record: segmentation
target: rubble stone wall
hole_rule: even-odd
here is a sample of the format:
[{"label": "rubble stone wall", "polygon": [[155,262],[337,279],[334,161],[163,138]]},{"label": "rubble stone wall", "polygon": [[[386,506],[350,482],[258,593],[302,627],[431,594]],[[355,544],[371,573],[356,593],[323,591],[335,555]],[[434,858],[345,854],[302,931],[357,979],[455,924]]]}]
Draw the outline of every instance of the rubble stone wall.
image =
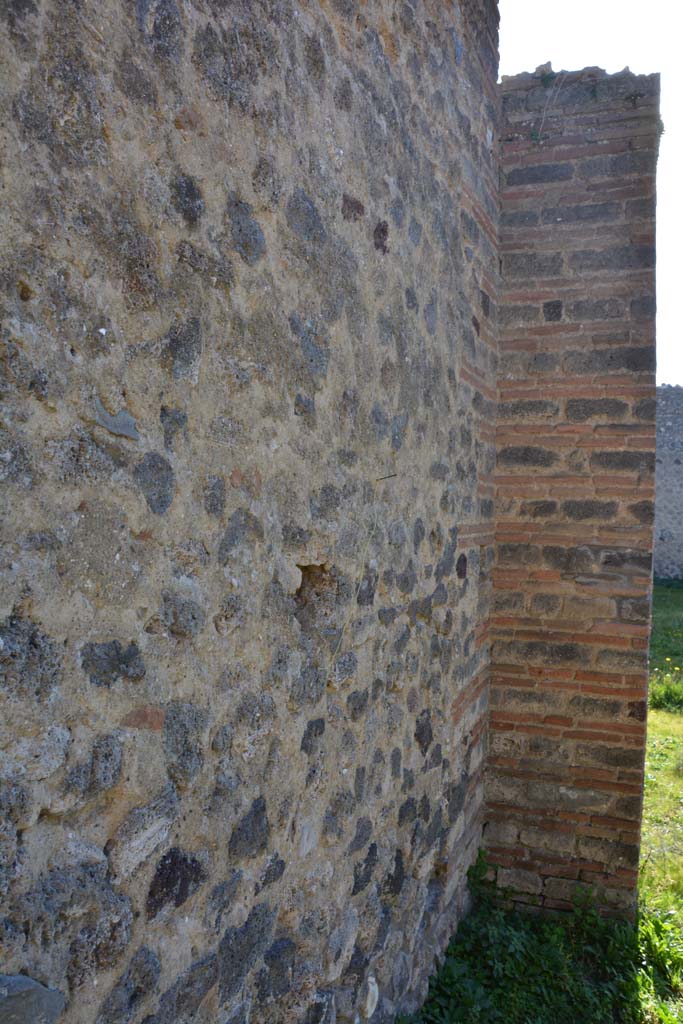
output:
[{"label": "rubble stone wall", "polygon": [[498,869],[498,882],[518,902],[569,908],[575,884],[591,885],[604,905],[620,912],[633,907],[637,876],[645,736],[655,454],[655,326],[654,235],[655,167],[659,133],[658,76],[608,75],[596,69],[558,74],[544,68],[503,82],[501,234],[502,276],[497,444],[495,610],[493,620],[487,846]]},{"label": "rubble stone wall", "polygon": [[683,387],[665,385],[657,388],[656,490],[654,561],[654,576],[666,579],[683,579]]},{"label": "rubble stone wall", "polygon": [[3,577],[0,637],[2,778],[0,784],[0,1003],[20,1020],[89,1024],[217,1024],[385,1021],[414,1006],[466,903],[465,873],[481,844],[492,542],[497,290],[497,13],[493,0],[396,2],[253,0],[8,0],[0,9],[2,184],[1,208]]}]

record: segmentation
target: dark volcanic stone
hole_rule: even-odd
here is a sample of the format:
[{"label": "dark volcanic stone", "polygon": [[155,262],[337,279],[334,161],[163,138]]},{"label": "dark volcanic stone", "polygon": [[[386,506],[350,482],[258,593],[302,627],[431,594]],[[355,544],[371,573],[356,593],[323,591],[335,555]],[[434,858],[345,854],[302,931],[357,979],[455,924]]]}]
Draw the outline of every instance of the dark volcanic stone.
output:
[{"label": "dark volcanic stone", "polygon": [[218,517],[222,516],[225,509],[226,493],[226,486],[224,478],[220,476],[209,475],[206,480],[204,491],[204,506],[207,514]]},{"label": "dark volcanic stone", "polygon": [[249,972],[263,955],[268,947],[276,916],[267,903],[260,903],[253,908],[244,924],[238,928],[228,928],[224,934],[219,946],[218,955],[220,989],[219,994],[220,1004],[224,1004],[236,995]]},{"label": "dark volcanic stone", "polygon": [[433,734],[429,709],[424,709],[418,716],[414,734],[423,756],[425,756],[433,738]]},{"label": "dark volcanic stone", "polygon": [[385,256],[389,250],[387,245],[389,229],[388,222],[386,221],[379,221],[375,227],[373,234],[374,248]]},{"label": "dark volcanic stone", "polygon": [[195,637],[202,629],[205,622],[205,614],[198,602],[175,591],[163,591],[162,598],[161,618],[171,634],[178,637]]},{"label": "dark volcanic stone", "polygon": [[303,357],[310,372],[313,377],[325,376],[328,368],[329,355],[327,345],[327,340],[325,334],[319,330],[315,322],[310,320],[305,321],[296,313],[292,313],[289,319],[290,328],[299,341]]},{"label": "dark volcanic stone", "polygon": [[292,971],[296,949],[294,942],[286,936],[278,939],[269,947],[264,956],[266,967],[259,974],[257,979],[258,999],[263,1002],[270,997],[277,998],[289,991],[291,987]]},{"label": "dark volcanic stone", "polygon": [[371,880],[373,873],[378,861],[377,845],[373,842],[369,848],[365,859],[354,866],[354,881],[351,896],[356,895],[367,887]]},{"label": "dark volcanic stone", "polygon": [[286,214],[287,222],[294,233],[302,239],[309,242],[321,243],[325,241],[326,234],[321,217],[313,201],[301,188],[297,188],[287,203]]},{"label": "dark volcanic stone", "polygon": [[325,676],[322,670],[316,665],[308,662],[302,669],[300,676],[294,681],[291,691],[292,700],[298,705],[309,704],[316,704],[322,696],[325,690]]},{"label": "dark volcanic stone", "polygon": [[171,506],[175,491],[175,477],[172,467],[165,457],[156,452],[146,454],[133,470],[133,477],[143,494],[150,510],[156,514],[165,514]]},{"label": "dark volcanic stone", "polygon": [[12,916],[30,942],[44,943],[46,948],[58,945],[69,953],[65,968],[65,977],[72,990],[91,980],[96,972],[114,966],[130,942],[133,918],[129,897],[114,890],[105,864],[82,863],[68,868],[55,868],[42,875],[33,888],[20,898]]},{"label": "dark volcanic stone", "polygon": [[322,717],[308,722],[302,739],[300,750],[310,756],[318,751],[319,747],[319,739],[324,734],[325,728],[325,721]]},{"label": "dark volcanic stone", "polygon": [[162,406],[160,412],[160,420],[163,430],[165,447],[171,451],[177,434],[186,431],[187,423],[187,415],[183,410]]},{"label": "dark volcanic stone", "polygon": [[342,198],[342,215],[345,220],[350,221],[356,221],[365,215],[365,209],[361,201],[345,193]]},{"label": "dark volcanic stone", "polygon": [[132,959],[126,971],[116,984],[103,1004],[97,1017],[96,1024],[128,1024],[143,999],[156,988],[160,972],[160,963],[156,954],[149,948],[142,946]]},{"label": "dark volcanic stone", "polygon": [[355,834],[348,848],[348,853],[355,853],[365,846],[369,840],[372,834],[372,824],[369,818],[362,817],[357,820]]},{"label": "dark volcanic stone", "polygon": [[182,216],[189,227],[194,227],[198,222],[204,211],[204,204],[201,191],[193,178],[189,175],[181,174],[174,179],[171,188],[172,201],[175,208]]},{"label": "dark volcanic stone", "polygon": [[227,527],[219,545],[218,554],[218,560],[221,565],[226,565],[232,552],[246,541],[263,540],[264,532],[260,522],[249,510],[240,507],[231,516]]},{"label": "dark volcanic stone", "polygon": [[552,465],[558,461],[558,455],[550,450],[532,446],[512,446],[502,448],[497,456],[500,465],[516,466],[547,467]]},{"label": "dark volcanic stone", "polygon": [[392,872],[387,873],[382,888],[384,893],[389,896],[396,896],[400,894],[406,877],[402,851],[398,847],[395,852],[394,867]]},{"label": "dark volcanic stone", "polygon": [[126,648],[117,640],[100,643],[89,643],[83,646],[80,653],[82,667],[89,677],[91,684],[108,687],[120,679],[127,681],[138,681],[145,677],[145,667],[138,645],[131,641]]},{"label": "dark volcanic stone", "polygon": [[399,807],[398,820],[399,827],[412,822],[417,816],[417,805],[414,797],[410,797]]},{"label": "dark volcanic stone", "polygon": [[252,804],[251,808],[234,828],[229,843],[229,851],[231,856],[237,858],[251,858],[267,848],[270,831],[266,803],[264,797],[258,797]]},{"label": "dark volcanic stone", "polygon": [[233,193],[228,199],[227,212],[230,220],[233,245],[235,249],[247,265],[254,266],[266,251],[266,241],[260,226],[254,216],[251,206]]},{"label": "dark volcanic stone", "polygon": [[335,994],[331,991],[318,990],[315,995],[314,1001],[308,1009],[304,1020],[304,1024],[335,1024],[337,1019],[335,1005]]},{"label": "dark volcanic stone", "polygon": [[261,877],[260,884],[260,890],[272,884],[273,884],[281,878],[286,868],[286,862],[275,852],[270,859]]},{"label": "dark volcanic stone", "polygon": [[216,953],[211,953],[192,964],[162,996],[157,1014],[146,1024],[179,1024],[192,1021],[204,998],[216,983],[218,975],[218,962]]},{"label": "dark volcanic stone", "polygon": [[61,992],[47,988],[25,975],[15,975],[11,976],[0,974],[0,1020],[5,1024],[56,1024],[65,1005],[65,999]]},{"label": "dark volcanic stone", "polygon": [[446,791],[446,797],[448,808],[448,819],[450,824],[454,824],[463,808],[469,781],[468,775],[463,771],[459,782],[450,784]]},{"label": "dark volcanic stone", "polygon": [[162,355],[162,365],[171,370],[174,379],[184,378],[192,375],[202,352],[202,330],[201,323],[198,317],[191,317],[172,326],[168,334],[164,351]]},{"label": "dark volcanic stone", "polygon": [[169,774],[177,784],[181,784],[195,777],[202,766],[203,759],[201,733],[206,721],[206,714],[191,703],[177,702],[168,703],[164,720],[163,743]]},{"label": "dark volcanic stone", "polygon": [[123,750],[120,740],[114,735],[105,735],[98,738],[93,745],[90,760],[77,765],[68,775],[66,783],[67,787],[79,791],[85,795],[93,795],[111,788],[119,781],[121,775],[123,755]]},{"label": "dark volcanic stone", "polygon": [[148,920],[153,919],[165,905],[172,903],[176,908],[181,905],[201,886],[207,875],[198,859],[177,848],[171,848],[158,863],[150,887],[146,901],[146,911]]},{"label": "dark volcanic stone", "polygon": [[39,701],[45,700],[58,684],[61,670],[61,656],[56,642],[41,631],[32,620],[12,614],[0,626],[0,693],[19,698],[32,698]]},{"label": "dark volcanic stone", "polygon": [[151,43],[154,54],[160,61],[175,63],[179,60],[182,53],[183,43],[183,25],[181,15],[175,0],[157,0],[151,34]]}]

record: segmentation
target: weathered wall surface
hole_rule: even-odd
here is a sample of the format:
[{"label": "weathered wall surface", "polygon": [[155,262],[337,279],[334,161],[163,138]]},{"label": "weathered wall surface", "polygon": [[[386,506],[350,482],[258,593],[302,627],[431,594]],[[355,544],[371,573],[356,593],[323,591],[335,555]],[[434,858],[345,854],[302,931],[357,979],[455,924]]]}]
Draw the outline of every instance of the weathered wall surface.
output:
[{"label": "weathered wall surface", "polygon": [[683,577],[683,387],[665,385],[657,388],[656,482],[654,568],[655,577],[679,579]]},{"label": "weathered wall surface", "polygon": [[[2,5],[2,432],[3,491],[1,881],[2,969],[62,992],[65,1024],[294,1022],[385,1021],[414,1004],[463,907],[465,871],[480,844],[491,542],[497,202],[495,56],[497,16],[494,3],[319,3],[140,0],[135,4],[17,0]],[[42,999],[49,1020],[56,1019],[62,1000],[16,977],[0,990],[31,1021]]]},{"label": "weathered wall surface", "polygon": [[498,883],[516,891],[515,899],[555,907],[567,907],[575,881],[593,884],[607,907],[629,908],[635,897],[645,732],[654,478],[654,222],[655,168],[659,129],[657,76],[607,75],[597,70],[558,75],[541,70],[503,82],[501,248],[502,252],[501,353],[497,439],[495,613],[493,626],[487,845],[499,866]]}]

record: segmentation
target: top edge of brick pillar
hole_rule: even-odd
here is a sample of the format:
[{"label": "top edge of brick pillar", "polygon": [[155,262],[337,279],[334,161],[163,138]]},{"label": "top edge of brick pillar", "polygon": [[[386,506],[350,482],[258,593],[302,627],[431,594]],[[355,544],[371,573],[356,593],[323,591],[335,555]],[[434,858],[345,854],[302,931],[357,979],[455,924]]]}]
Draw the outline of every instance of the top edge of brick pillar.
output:
[{"label": "top edge of brick pillar", "polygon": [[535,116],[548,109],[548,98],[552,97],[552,109],[555,114],[625,105],[634,108],[658,108],[660,88],[660,73],[638,74],[626,69],[611,74],[598,67],[590,67],[575,71],[556,71],[548,64],[539,67],[533,73],[526,72],[513,76],[504,76],[500,84],[505,116],[517,121],[521,116]]}]

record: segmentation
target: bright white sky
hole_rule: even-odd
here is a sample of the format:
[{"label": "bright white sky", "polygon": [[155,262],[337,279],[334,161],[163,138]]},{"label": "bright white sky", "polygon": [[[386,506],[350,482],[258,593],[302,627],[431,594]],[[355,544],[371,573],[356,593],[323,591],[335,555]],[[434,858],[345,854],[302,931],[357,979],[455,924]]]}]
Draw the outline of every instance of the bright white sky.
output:
[{"label": "bright white sky", "polygon": [[677,275],[678,251],[683,233],[683,189],[681,183],[683,164],[683,71],[680,53],[680,33],[676,26],[679,7],[671,0],[563,0],[500,0],[500,75],[515,75],[551,61],[554,70],[578,70],[588,66],[598,66],[611,73],[627,67],[638,73],[661,72],[661,113],[665,131],[661,141],[658,166],[657,243],[657,340],[657,383],[683,384],[683,345],[678,335],[677,292],[683,289],[683,280]]}]

